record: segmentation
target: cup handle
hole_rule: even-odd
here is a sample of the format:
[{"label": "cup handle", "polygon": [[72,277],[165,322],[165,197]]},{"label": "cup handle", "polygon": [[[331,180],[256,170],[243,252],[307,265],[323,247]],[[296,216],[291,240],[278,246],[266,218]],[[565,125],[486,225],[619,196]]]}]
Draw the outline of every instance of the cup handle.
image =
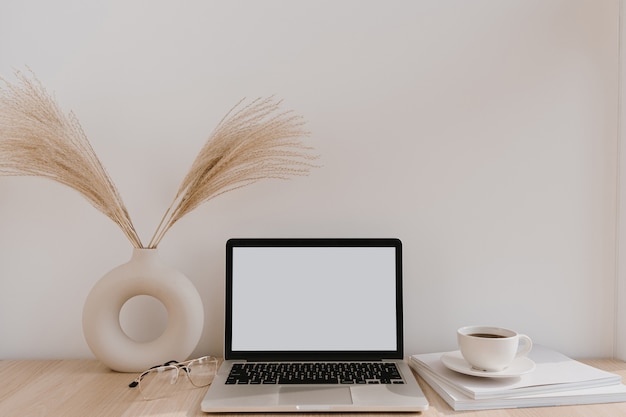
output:
[{"label": "cup handle", "polygon": [[519,343],[524,345],[517,351],[516,358],[525,356],[531,351],[532,347],[532,340],[527,335],[523,334],[519,334],[518,336],[519,340]]}]

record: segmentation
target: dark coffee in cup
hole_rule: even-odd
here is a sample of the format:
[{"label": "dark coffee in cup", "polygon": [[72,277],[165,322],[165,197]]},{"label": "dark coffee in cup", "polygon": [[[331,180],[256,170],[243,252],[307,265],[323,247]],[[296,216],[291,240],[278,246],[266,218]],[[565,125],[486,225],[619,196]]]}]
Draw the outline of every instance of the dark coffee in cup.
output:
[{"label": "dark coffee in cup", "polygon": [[487,333],[474,333],[468,335],[474,337],[487,338],[505,338],[506,336],[501,335],[497,334]]}]

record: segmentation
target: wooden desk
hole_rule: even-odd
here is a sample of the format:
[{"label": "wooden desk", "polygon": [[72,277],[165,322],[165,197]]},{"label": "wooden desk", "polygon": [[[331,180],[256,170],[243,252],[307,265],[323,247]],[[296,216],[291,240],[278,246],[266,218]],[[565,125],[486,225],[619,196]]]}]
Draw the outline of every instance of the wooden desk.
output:
[{"label": "wooden desk", "polygon": [[[112,372],[95,360],[0,360],[0,417],[56,416],[63,417],[105,416],[109,417],[126,416],[131,417],[144,416],[169,417],[210,416],[200,411],[200,403],[207,388],[185,390],[174,397],[144,402],[138,390],[127,388],[129,384],[137,375]],[[423,413],[424,417],[448,416],[457,414],[467,417],[537,417],[548,416],[552,417],[601,416],[626,416],[626,403],[508,410],[492,410],[476,412],[455,412],[418,377],[419,382],[427,396],[430,404],[429,410]],[[612,360],[587,360],[586,363],[626,377],[626,362]],[[318,417],[323,414],[314,414]],[[394,414],[402,416],[407,414]]]}]

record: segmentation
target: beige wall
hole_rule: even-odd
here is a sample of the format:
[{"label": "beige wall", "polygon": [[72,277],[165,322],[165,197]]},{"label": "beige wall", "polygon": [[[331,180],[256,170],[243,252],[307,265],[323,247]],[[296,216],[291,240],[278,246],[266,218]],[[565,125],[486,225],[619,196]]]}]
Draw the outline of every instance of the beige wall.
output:
[{"label": "beige wall", "polygon": [[[182,220],[165,238],[159,248],[163,259],[189,276],[202,294],[206,309],[205,332],[196,353],[221,353],[224,240],[232,236],[400,237],[404,243],[406,353],[454,349],[454,329],[465,324],[486,323],[512,327],[532,336],[535,341],[577,356],[607,356],[613,352],[615,317],[619,0],[323,1],[67,1],[4,1],[0,6],[0,74],[11,80],[13,68],[31,67],[65,109],[74,111],[121,193],[144,241],[148,240],[200,146],[224,113],[241,98],[275,94],[305,117],[323,166],[306,178],[285,182],[267,182],[218,198]],[[131,246],[117,228],[76,193],[51,182],[29,178],[0,178],[0,358],[91,356],[81,332],[81,305],[98,277],[130,258]],[[149,333],[163,328],[158,314]],[[132,329],[132,313],[122,318]]]}]

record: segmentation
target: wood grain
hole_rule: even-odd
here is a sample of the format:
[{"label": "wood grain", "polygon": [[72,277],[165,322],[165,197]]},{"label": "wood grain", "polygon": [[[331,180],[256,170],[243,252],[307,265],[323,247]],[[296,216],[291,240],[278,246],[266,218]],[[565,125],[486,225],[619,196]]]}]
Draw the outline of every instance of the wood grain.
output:
[{"label": "wood grain", "polygon": [[[33,417],[56,416],[69,417],[102,416],[112,417],[116,416],[129,417],[143,416],[178,417],[209,416],[200,410],[200,403],[207,388],[195,388],[190,384],[174,396],[160,400],[145,401],[138,390],[127,386],[137,375],[110,371],[97,360],[2,360],[0,364],[0,417]],[[418,376],[418,380],[428,399],[431,407],[422,416],[433,417],[460,415],[467,417],[576,417],[586,416],[603,417],[626,416],[626,403],[503,410],[489,410],[473,412],[455,412]],[[626,362],[607,359],[590,359],[582,362],[626,377]],[[251,416],[244,414],[228,414],[220,417]],[[316,417],[323,417],[325,414],[311,414]],[[296,414],[301,417],[306,415]]]}]

